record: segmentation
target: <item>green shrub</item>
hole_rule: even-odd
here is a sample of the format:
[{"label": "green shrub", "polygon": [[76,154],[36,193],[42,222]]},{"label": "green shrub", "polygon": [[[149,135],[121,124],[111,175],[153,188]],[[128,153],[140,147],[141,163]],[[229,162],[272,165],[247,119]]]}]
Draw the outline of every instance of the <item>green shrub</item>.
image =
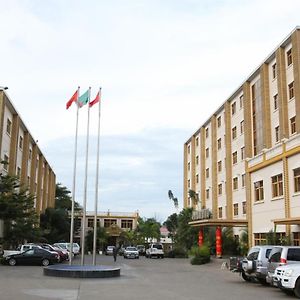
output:
[{"label": "green shrub", "polygon": [[209,262],[210,260],[210,250],[208,246],[206,245],[202,245],[204,246],[198,247],[199,246],[192,247],[190,251],[189,250],[189,255],[192,256],[191,260],[191,264],[196,265],[204,264]]},{"label": "green shrub", "polygon": [[168,252],[167,257],[170,258],[187,258],[188,256],[185,250],[180,248],[174,248],[174,249]]}]

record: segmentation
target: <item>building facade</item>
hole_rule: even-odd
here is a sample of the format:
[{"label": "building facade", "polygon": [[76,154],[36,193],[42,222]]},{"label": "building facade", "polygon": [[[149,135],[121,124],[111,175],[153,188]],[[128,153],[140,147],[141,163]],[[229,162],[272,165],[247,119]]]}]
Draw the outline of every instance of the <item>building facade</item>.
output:
[{"label": "building facade", "polygon": [[36,141],[32,136],[5,91],[0,89],[0,160],[5,162],[8,164],[0,164],[0,173],[18,176],[22,185],[27,186],[31,194],[35,195],[35,207],[38,214],[44,212],[47,207],[54,207],[55,203],[55,194],[56,178],[55,174],[38,146]]},{"label": "building facade", "polygon": [[[119,238],[122,232],[126,231],[135,230],[138,224],[139,214],[138,212],[112,212],[109,211],[105,212],[99,212],[97,215],[97,226],[99,226],[106,229],[106,231],[109,237],[108,244],[111,245],[117,245],[119,242]],[[87,212],[86,215],[86,225],[85,223],[86,232],[93,230],[94,226],[94,212]],[[75,235],[75,240],[81,244],[81,231],[83,227],[82,220],[82,215],[77,216],[81,225],[79,231]]]},{"label": "building facade", "polygon": [[[233,226],[238,235],[238,227],[248,227],[250,245],[257,244],[265,242],[267,233],[272,230],[282,237],[289,234],[294,244],[299,245],[300,219],[300,27],[297,27],[264,61],[247,79],[189,139],[184,146],[184,207],[195,207],[192,225],[201,227],[208,226]],[[189,190],[196,192],[198,196],[197,201],[189,196]]]}]

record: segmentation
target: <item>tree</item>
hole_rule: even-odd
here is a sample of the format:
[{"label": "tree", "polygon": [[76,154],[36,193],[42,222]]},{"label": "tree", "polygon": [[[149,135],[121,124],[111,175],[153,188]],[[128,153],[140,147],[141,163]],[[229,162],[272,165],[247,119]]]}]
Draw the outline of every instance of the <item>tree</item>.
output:
[{"label": "tree", "polygon": [[[64,186],[60,183],[56,183],[55,208],[47,208],[44,214],[41,214],[40,219],[40,226],[43,232],[43,236],[49,243],[53,243],[62,240],[68,241],[70,236],[70,216],[71,212],[72,204],[71,192]],[[74,223],[74,233],[78,230],[80,226],[80,222],[77,222],[77,218],[75,218]],[[74,206],[75,210],[78,211],[81,209],[80,205],[75,201]]]},{"label": "tree", "polygon": [[191,208],[186,208],[182,210],[178,216],[178,226],[177,231],[175,236],[176,244],[180,247],[186,250],[190,250],[193,245],[197,245],[198,231],[198,229],[188,224],[192,219],[192,215],[193,209]]},{"label": "tree", "polygon": [[194,191],[190,189],[188,192],[189,198],[191,198],[193,202],[194,205],[197,205],[199,201],[198,193],[197,193]]},{"label": "tree", "polygon": [[167,228],[170,234],[171,239],[172,237],[173,242],[175,242],[175,238],[178,226],[178,216],[175,212],[174,214],[170,215],[164,223],[164,224]]},{"label": "tree", "polygon": [[138,226],[137,231],[144,241],[146,240],[148,241],[152,241],[153,239],[157,239],[157,241],[160,237],[160,227],[161,227],[160,223],[155,220],[154,218],[150,218],[146,219],[139,218],[138,222]]},{"label": "tree", "polygon": [[176,209],[178,209],[178,199],[174,197],[174,196],[171,190],[168,191],[168,196],[170,200],[172,200]]},{"label": "tree", "polygon": [[34,207],[34,196],[30,194],[27,188],[23,186],[21,186],[18,178],[14,176],[0,174],[0,217],[4,222],[4,240],[7,245],[5,246],[16,246],[27,240],[33,241],[37,240],[39,236],[38,217]]},{"label": "tree", "polygon": [[[104,247],[107,242],[108,238],[108,235],[105,229],[105,228],[97,226],[96,245],[96,251],[101,250],[99,249],[104,250]],[[86,236],[86,251],[93,251],[94,229],[93,231],[93,229],[89,231],[88,232]]]}]

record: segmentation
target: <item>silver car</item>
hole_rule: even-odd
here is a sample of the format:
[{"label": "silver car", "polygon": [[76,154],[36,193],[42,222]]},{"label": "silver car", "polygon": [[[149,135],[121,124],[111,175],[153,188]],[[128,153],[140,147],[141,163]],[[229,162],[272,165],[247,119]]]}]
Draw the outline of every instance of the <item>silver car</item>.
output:
[{"label": "silver car", "polygon": [[267,274],[268,262],[269,255],[271,251],[274,247],[273,245],[263,245],[259,246],[255,246],[250,249],[247,256],[242,262],[242,276],[244,280],[249,281],[253,278],[257,279],[260,283],[265,284],[266,284],[266,278]]},{"label": "silver car", "polygon": [[267,282],[271,284],[272,285],[276,285],[276,284],[273,280],[274,272],[277,267],[289,264],[295,264],[300,263],[300,246],[274,246],[269,256],[268,269],[267,277],[266,278]]},{"label": "silver car", "polygon": [[126,247],[126,249],[124,251],[124,258],[130,258],[139,259],[139,253],[137,248],[135,247]]}]

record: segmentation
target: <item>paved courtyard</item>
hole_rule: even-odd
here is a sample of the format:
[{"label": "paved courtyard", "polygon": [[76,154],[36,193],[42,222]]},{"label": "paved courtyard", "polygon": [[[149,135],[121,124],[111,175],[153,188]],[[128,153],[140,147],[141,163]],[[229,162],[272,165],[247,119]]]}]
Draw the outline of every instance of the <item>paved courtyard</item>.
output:
[{"label": "paved courtyard", "polygon": [[[192,266],[187,259],[147,259],[143,256],[138,260],[126,260],[120,256],[115,264],[111,256],[97,256],[98,263],[105,265],[115,265],[121,267],[121,277],[117,278],[97,279],[75,279],[48,277],[43,275],[43,268],[38,266],[17,266],[13,267],[0,265],[0,300],[23,300],[50,299],[54,300],[99,299],[146,300],[189,299],[193,300],[206,299],[212,300],[237,299],[249,300],[262,299],[296,299],[286,295],[276,288],[266,287],[259,284],[244,282],[239,275],[220,268],[224,260],[214,259],[210,264],[199,266]],[[91,257],[86,256],[86,264],[91,261]],[[79,263],[79,257],[74,261]]]}]

